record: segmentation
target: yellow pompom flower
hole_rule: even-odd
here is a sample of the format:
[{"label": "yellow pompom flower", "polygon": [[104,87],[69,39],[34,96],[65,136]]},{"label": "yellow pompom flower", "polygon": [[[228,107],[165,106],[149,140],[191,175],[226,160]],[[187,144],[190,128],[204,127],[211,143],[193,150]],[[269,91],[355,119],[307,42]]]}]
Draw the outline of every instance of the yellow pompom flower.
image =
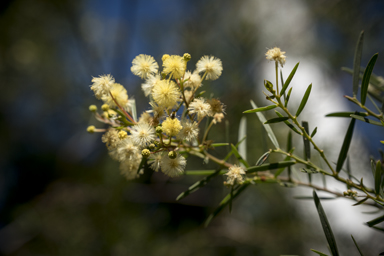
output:
[{"label": "yellow pompom flower", "polygon": [[165,121],[162,124],[162,128],[165,133],[170,136],[176,136],[180,131],[183,128],[179,120],[176,118],[173,119],[169,117],[167,117]]},{"label": "yellow pompom flower", "polygon": [[176,86],[175,82],[166,80],[162,80],[155,84],[152,90],[152,95],[154,100],[157,104],[159,107],[166,108],[172,108],[177,102],[179,100],[180,94],[179,88]]},{"label": "yellow pompom flower", "polygon": [[203,72],[206,73],[205,79],[209,80],[216,80],[222,73],[223,68],[221,60],[213,56],[203,56],[196,64],[196,72],[201,73]]},{"label": "yellow pompom flower", "polygon": [[181,78],[184,74],[186,69],[186,62],[185,62],[183,57],[176,55],[172,55],[172,56],[165,58],[163,62],[163,72],[167,74],[170,74],[170,76],[177,79],[177,78]]},{"label": "yellow pompom flower", "polygon": [[133,64],[131,68],[132,73],[142,78],[143,79],[147,78],[149,75],[157,73],[159,67],[157,63],[153,57],[149,55],[141,54],[137,56],[136,56],[132,63]]},{"label": "yellow pompom flower", "polygon": [[101,99],[107,104],[111,107],[113,107],[117,106],[115,102],[116,101],[121,107],[125,107],[127,105],[128,101],[128,96],[127,91],[121,84],[115,83],[111,86],[110,91],[110,93],[103,96]]}]

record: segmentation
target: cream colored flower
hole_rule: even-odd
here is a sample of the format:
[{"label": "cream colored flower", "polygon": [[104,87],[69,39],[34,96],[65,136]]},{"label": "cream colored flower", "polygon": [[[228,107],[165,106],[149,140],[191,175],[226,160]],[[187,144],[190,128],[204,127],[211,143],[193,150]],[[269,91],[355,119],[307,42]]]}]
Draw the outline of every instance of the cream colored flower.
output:
[{"label": "cream colored flower", "polygon": [[102,138],[101,138],[103,143],[105,143],[108,149],[111,150],[115,148],[117,148],[116,147],[120,141],[119,136],[119,131],[115,129],[111,128],[109,129],[108,129],[106,133],[103,134]]},{"label": "cream colored flower", "polygon": [[138,174],[138,169],[140,165],[142,157],[141,154],[136,154],[135,156],[130,159],[127,159],[120,163],[120,173],[128,180],[132,180],[139,177],[140,174],[143,174],[143,170],[140,170]]},{"label": "cream colored flower", "polygon": [[281,49],[277,47],[272,48],[274,49],[269,49],[266,53],[266,59],[272,61],[279,62],[282,68],[286,61],[286,56],[284,55],[286,52],[281,51]]},{"label": "cream colored flower", "polygon": [[166,57],[163,62],[163,72],[167,74],[170,74],[170,76],[177,79],[177,78],[181,78],[184,74],[186,69],[186,62],[185,62],[183,57],[176,55],[171,55],[173,56]]},{"label": "cream colored flower", "polygon": [[229,185],[241,184],[243,181],[246,173],[242,167],[235,165],[230,167],[228,172],[224,175],[228,175],[226,183]]},{"label": "cream colored flower", "polygon": [[135,158],[137,154],[141,154],[140,150],[137,146],[133,141],[130,135],[128,137],[124,139],[119,141],[118,145],[112,150],[109,153],[111,157],[115,160],[122,162],[126,160],[130,160]]},{"label": "cream colored flower", "polygon": [[180,93],[179,89],[176,85],[175,82],[167,80],[161,80],[156,84],[152,90],[152,95],[154,100],[158,105],[159,107],[166,108],[171,108],[176,105],[180,97]]},{"label": "cream colored flower", "polygon": [[183,127],[181,126],[180,121],[176,118],[173,119],[169,117],[168,116],[164,122],[163,120],[162,126],[163,132],[170,136],[176,136],[180,131]]},{"label": "cream colored flower", "polygon": [[110,88],[109,93],[102,96],[101,99],[107,104],[111,107],[117,107],[116,102],[122,107],[124,107],[127,105],[128,101],[128,96],[127,91],[122,85],[118,83],[114,83]]},{"label": "cream colored flower", "polygon": [[143,79],[147,78],[149,75],[157,73],[159,67],[157,63],[153,57],[149,55],[141,54],[137,56],[136,56],[132,62],[131,72],[135,75],[139,76]]},{"label": "cream colored flower", "polygon": [[130,132],[131,132],[131,136],[133,143],[137,146],[141,148],[146,146],[149,144],[156,138],[155,133],[155,129],[147,123],[140,123],[138,124],[133,126]]},{"label": "cream colored flower", "polygon": [[196,138],[197,138],[198,134],[199,134],[199,130],[197,122],[191,122],[188,120],[184,120],[181,122],[182,128],[179,133],[178,132],[177,138],[181,140],[185,140],[190,141]]},{"label": "cream colored flower", "polygon": [[167,154],[164,154],[162,157],[160,164],[162,172],[171,177],[175,177],[183,174],[186,164],[186,159],[182,156],[179,154],[177,155],[175,159],[171,159]]},{"label": "cream colored flower", "polygon": [[115,79],[109,74],[107,75],[103,75],[98,77],[94,77],[92,80],[93,83],[90,88],[94,91],[95,96],[97,99],[101,99],[102,97],[103,96],[109,94],[109,91],[111,87],[115,82]]},{"label": "cream colored flower", "polygon": [[157,172],[160,170],[161,165],[162,153],[158,152],[160,153],[151,154],[149,158],[148,159],[148,163],[151,169],[152,169]]},{"label": "cream colored flower", "polygon": [[193,89],[195,89],[201,86],[202,85],[201,80],[201,79],[200,75],[196,71],[192,73],[189,71],[187,71],[184,76],[184,86],[185,88],[190,87]]},{"label": "cream colored flower", "polygon": [[214,124],[219,123],[221,122],[224,117],[224,114],[222,113],[216,113],[213,117],[213,122]]},{"label": "cream colored flower", "polygon": [[221,60],[212,56],[204,56],[197,62],[196,67],[196,71],[199,73],[206,72],[206,77],[204,77],[208,80],[216,80],[221,74],[223,69]]},{"label": "cream colored flower", "polygon": [[161,78],[159,74],[155,74],[157,75],[149,75],[145,82],[146,83],[143,83],[141,87],[144,92],[145,96],[149,96],[152,92],[153,87],[161,80]]},{"label": "cream colored flower", "polygon": [[204,118],[206,116],[211,116],[212,114],[211,109],[211,105],[207,103],[206,103],[204,98],[196,98],[198,99],[194,99],[193,102],[191,102],[188,109],[191,114],[192,114],[196,113],[198,118],[196,119],[200,120]]}]

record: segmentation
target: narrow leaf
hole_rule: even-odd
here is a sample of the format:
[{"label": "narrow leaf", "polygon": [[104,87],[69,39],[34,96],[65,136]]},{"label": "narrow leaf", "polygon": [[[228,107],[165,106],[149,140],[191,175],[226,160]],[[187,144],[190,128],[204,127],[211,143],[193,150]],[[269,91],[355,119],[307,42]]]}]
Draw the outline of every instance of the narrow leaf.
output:
[{"label": "narrow leaf", "polygon": [[315,204],[318,212],[323,229],[329,246],[332,254],[333,256],[337,256],[339,255],[335,239],[329,223],[320,201],[317,195],[316,191],[313,191],[313,195]]},{"label": "narrow leaf", "polygon": [[310,250],[321,256],[328,256],[328,255],[313,249]]},{"label": "narrow leaf", "polygon": [[[310,144],[309,140],[305,137],[303,136],[304,149],[305,159],[306,160],[310,159],[311,157]],[[304,128],[307,134],[309,134],[309,127],[308,122],[304,121],[302,121],[302,125]]]},{"label": "narrow leaf", "polygon": [[[309,199],[313,200],[315,198],[308,196],[294,196],[295,199]],[[337,197],[319,197],[319,199],[324,200],[333,200],[339,198]]]},{"label": "narrow leaf", "polygon": [[221,201],[219,205],[214,211],[207,219],[205,222],[205,227],[207,227],[213,218],[223,210],[226,206],[242,192],[247,188],[249,184],[245,184],[240,186],[239,187],[239,188],[234,191],[232,195],[230,193]]},{"label": "narrow leaf", "polygon": [[343,165],[345,160],[346,159],[353,133],[355,123],[355,119],[352,119],[349,126],[340,152],[339,155],[336,167],[336,172],[339,173],[342,168]]},{"label": "narrow leaf", "polygon": [[368,197],[367,197],[363,199],[352,205],[352,206],[356,206],[361,204],[368,200]]},{"label": "narrow leaf", "polygon": [[229,146],[229,143],[212,143],[211,146],[214,147]]},{"label": "narrow leaf", "polygon": [[[263,124],[267,121],[266,120],[263,114],[258,112],[256,112],[256,114],[263,125],[268,134],[268,135],[275,147],[276,148],[280,148],[279,144],[271,128],[268,124]],[[257,106],[251,99],[251,104],[253,108],[257,108]]]},{"label": "narrow leaf", "polygon": [[288,90],[287,97],[286,96],[285,101],[284,105],[286,108],[289,101],[290,97],[293,87],[292,87]]},{"label": "narrow leaf", "polygon": [[384,221],[384,215],[368,222],[367,223],[369,227],[371,227]]},{"label": "narrow leaf", "polygon": [[362,105],[365,105],[366,97],[368,92],[368,88],[370,79],[373,69],[374,66],[378,56],[378,53],[374,54],[376,55],[373,55],[368,64],[364,73],[361,86],[361,100]]},{"label": "narrow leaf", "polygon": [[268,124],[281,122],[285,121],[289,119],[288,117],[279,117],[277,118],[273,118],[268,120],[263,124]]},{"label": "narrow leaf", "polygon": [[312,132],[310,136],[313,138],[317,132],[317,127],[315,127],[315,128]]},{"label": "narrow leaf", "polygon": [[[246,137],[247,131],[246,133],[247,120],[245,116],[243,116],[240,121],[239,128],[238,136],[238,140],[241,140],[242,138]],[[247,141],[245,138],[244,143],[243,143],[238,146],[238,151],[241,157],[246,161],[247,151],[246,152],[247,146]]]},{"label": "narrow leaf", "polygon": [[243,158],[239,153],[236,147],[232,144],[231,145],[232,151],[234,155],[235,155],[239,162],[241,162],[247,169],[249,166],[249,165]]},{"label": "narrow leaf", "polygon": [[[300,135],[302,134],[287,120],[283,122],[285,123],[285,124],[296,133]],[[280,117],[284,117],[281,113],[275,110],[275,113]]]},{"label": "narrow leaf", "polygon": [[378,162],[377,160],[376,166],[374,178],[375,184],[375,189],[376,195],[380,195],[381,189],[382,175],[383,173],[381,164],[380,159]]},{"label": "narrow leaf", "polygon": [[358,91],[359,79],[360,71],[360,67],[362,52],[363,45],[364,31],[362,31],[359,36],[355,50],[354,60],[353,69],[353,96],[356,97]]},{"label": "narrow leaf", "polygon": [[295,66],[291,72],[289,76],[285,82],[281,90],[280,95],[284,95],[285,92],[294,76],[299,65],[299,61]]},{"label": "narrow leaf", "polygon": [[269,170],[281,168],[293,165],[297,162],[294,161],[283,161],[279,162],[266,164],[263,164],[259,166],[256,166],[250,167],[247,169],[247,173],[251,173],[256,172]]},{"label": "narrow leaf", "polygon": [[271,105],[267,106],[258,108],[245,111],[242,113],[252,113],[265,111],[273,109],[277,107],[277,105]]},{"label": "narrow leaf", "polygon": [[380,122],[375,121],[367,118],[365,117],[360,116],[353,114],[350,116],[355,119],[357,119],[361,121],[363,121],[367,123],[368,123],[375,125],[382,126],[384,125]]},{"label": "narrow leaf", "polygon": [[312,85],[313,84],[310,84],[307,89],[304,95],[304,97],[303,97],[299,107],[296,113],[296,117],[298,117],[304,108],[307,102],[311,91]]},{"label": "narrow leaf", "polygon": [[270,154],[270,151],[268,151],[262,155],[258,160],[256,163],[256,166],[259,166],[265,162],[268,158]]},{"label": "narrow leaf", "polygon": [[180,194],[176,199],[176,200],[180,200],[184,198],[190,194],[196,191],[200,188],[206,185],[210,180],[212,178],[220,174],[221,170],[222,169],[218,169],[208,176],[201,180],[195,183],[188,188],[189,189],[185,191]]},{"label": "narrow leaf", "polygon": [[361,256],[364,256],[360,249],[353,236],[351,235],[352,238],[355,245],[359,252]]},{"label": "narrow leaf", "polygon": [[369,114],[360,112],[355,111],[357,112],[337,112],[331,113],[326,115],[326,117],[346,117],[348,118],[352,116],[350,115],[366,116]]}]

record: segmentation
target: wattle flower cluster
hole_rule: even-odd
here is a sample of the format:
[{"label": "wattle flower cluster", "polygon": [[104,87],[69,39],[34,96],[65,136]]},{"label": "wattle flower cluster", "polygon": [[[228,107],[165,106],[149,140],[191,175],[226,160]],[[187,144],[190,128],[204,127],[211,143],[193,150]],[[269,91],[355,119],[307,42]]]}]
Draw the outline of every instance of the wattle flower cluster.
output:
[{"label": "wattle flower cluster", "polygon": [[94,93],[96,98],[101,100],[105,103],[101,108],[103,112],[99,113],[94,105],[90,106],[90,110],[95,113],[96,119],[108,125],[108,129],[98,129],[93,126],[88,127],[88,132],[104,132],[101,139],[106,145],[110,155],[113,159],[120,162],[121,173],[128,179],[134,179],[143,173],[143,167],[146,161],[148,166],[156,172],[160,170],[165,174],[171,177],[182,175],[186,166],[188,148],[199,148],[200,143],[199,136],[199,125],[204,118],[210,118],[213,124],[220,122],[224,116],[224,105],[217,99],[205,99],[198,91],[204,80],[216,80],[222,73],[222,65],[221,60],[212,56],[203,56],[196,64],[196,69],[192,71],[187,71],[187,64],[191,57],[188,53],[182,56],[165,54],[162,58],[162,73],[159,72],[159,65],[152,56],[140,54],[132,62],[131,72],[144,80],[141,87],[145,95],[149,100],[150,109],[145,111],[137,118],[135,101],[128,97],[127,91],[121,84],[115,83],[115,79],[110,75],[105,75],[92,79],[91,89]]}]

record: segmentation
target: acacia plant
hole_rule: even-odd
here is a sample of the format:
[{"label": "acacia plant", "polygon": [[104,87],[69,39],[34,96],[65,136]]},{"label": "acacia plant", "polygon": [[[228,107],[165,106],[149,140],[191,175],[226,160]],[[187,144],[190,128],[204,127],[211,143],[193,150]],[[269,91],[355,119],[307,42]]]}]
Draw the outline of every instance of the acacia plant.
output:
[{"label": "acacia plant", "polygon": [[[267,90],[266,97],[272,104],[267,106],[259,107],[251,100],[252,109],[245,111],[246,114],[255,113],[263,125],[274,147],[265,152],[254,165],[249,164],[242,156],[245,152],[239,152],[239,146],[245,140],[245,136],[235,145],[227,143],[214,143],[207,139],[212,128],[223,120],[225,113],[225,105],[217,98],[204,98],[204,93],[201,89],[205,80],[218,80],[223,70],[221,60],[212,56],[204,56],[197,62],[195,71],[188,71],[187,64],[192,56],[186,53],[182,56],[165,54],[162,58],[162,72],[154,58],[148,55],[140,54],[133,60],[131,70],[136,75],[143,79],[142,89],[149,102],[150,110],[144,111],[138,116],[134,100],[128,97],[127,90],[110,75],[103,75],[92,79],[91,89],[97,98],[104,102],[99,113],[95,105],[89,106],[97,120],[107,125],[108,128],[87,127],[88,133],[103,132],[102,139],[113,159],[120,162],[120,171],[128,180],[136,178],[145,171],[160,171],[171,178],[182,175],[200,175],[206,177],[193,184],[175,199],[180,200],[204,186],[213,178],[220,175],[225,175],[224,185],[228,188],[228,194],[206,220],[205,225],[209,224],[214,217],[227,206],[231,209],[232,200],[244,192],[247,187],[259,183],[276,183],[286,187],[303,186],[313,188],[313,197],[332,255],[339,255],[335,240],[316,191],[326,192],[334,198],[343,197],[355,201],[354,205],[366,204],[384,212],[384,186],[382,164],[383,160],[372,160],[368,169],[372,169],[375,183],[373,188],[366,186],[361,178],[355,177],[347,160],[349,147],[351,141],[356,120],[360,120],[374,125],[384,126],[384,105],[379,93],[384,91],[383,78],[371,74],[378,55],[373,56],[365,69],[360,67],[363,38],[362,31],[356,47],[353,69],[343,69],[353,75],[353,97],[345,97],[360,107],[362,112],[335,112],[327,116],[352,118],[335,165],[327,158],[327,152],[320,148],[315,139],[317,128],[310,132],[308,122],[301,120],[300,115],[305,107],[311,92],[312,85],[308,86],[298,108],[294,112],[288,105],[293,88],[289,86],[299,66],[298,62],[285,81],[279,71],[286,62],[285,52],[276,47],[267,51],[266,59],[274,62],[276,78],[275,83],[264,79],[264,85]],[[217,163],[216,170],[186,170],[187,158],[192,155]],[[271,127],[271,123],[284,123],[288,128],[286,149],[281,148]],[[312,183],[313,174],[321,176],[323,181],[331,178],[345,185],[346,189],[343,193],[329,189],[324,181],[322,186]],[[304,156],[297,155],[292,140],[293,134],[302,137],[304,144]],[[210,149],[221,146],[231,146],[227,156],[222,159],[215,156]],[[371,227],[384,232],[377,224],[384,221],[384,215],[367,223]],[[261,112],[272,110],[277,114],[275,118],[267,120]],[[281,161],[268,163],[270,154],[282,155]],[[376,106],[377,112],[368,109],[365,103],[367,98]],[[307,182],[297,179],[299,171],[308,174]],[[312,157],[311,148],[320,156],[320,160]],[[246,135],[245,127],[241,126],[239,134]],[[201,125],[204,119],[207,125],[204,131]],[[235,162],[230,160],[231,155],[237,156]],[[357,97],[361,78],[360,98]],[[377,107],[375,100],[382,104],[381,108]],[[313,250],[320,255],[326,254]],[[358,251],[362,254],[354,239]],[[347,161],[346,168],[342,168]]]}]

